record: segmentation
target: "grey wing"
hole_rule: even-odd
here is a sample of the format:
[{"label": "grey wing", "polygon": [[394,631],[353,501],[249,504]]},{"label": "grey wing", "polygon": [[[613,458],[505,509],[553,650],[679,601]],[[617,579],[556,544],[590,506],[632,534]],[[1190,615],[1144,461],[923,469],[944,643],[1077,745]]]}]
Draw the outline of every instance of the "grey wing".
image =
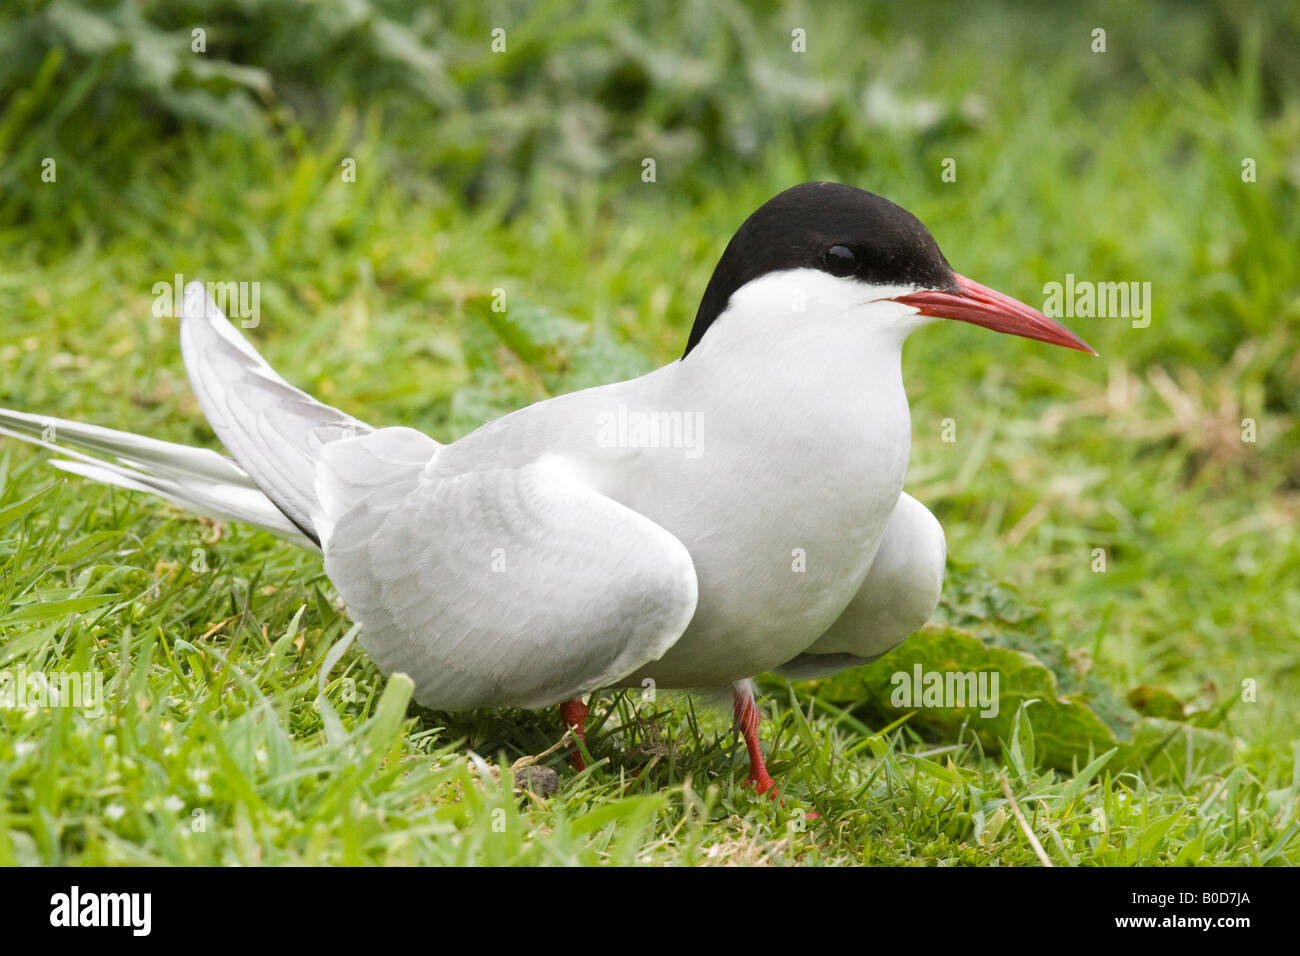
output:
[{"label": "grey wing", "polygon": [[874,660],[901,643],[928,620],[937,605],[942,587],[946,557],[946,542],[941,525],[925,507],[909,495],[901,493],[868,575],[852,601],[827,631],[804,652],[776,670],[784,676],[798,680],[820,677]]},{"label": "grey wing", "polygon": [[366,492],[356,446],[372,447],[388,429],[366,437],[342,441],[323,449],[321,471],[341,476],[341,488],[329,474],[317,484],[326,503],[357,499],[332,518],[324,542],[325,568],[361,629],[360,641],[384,672],[407,672],[415,683],[415,698],[428,707],[452,710],[491,706],[544,707],[608,686],[664,654],[675,643],[694,615],[698,584],[691,557],[678,539],[653,521],[592,489],[565,461],[552,455],[519,467],[500,467],[447,475],[432,467],[391,469]]}]

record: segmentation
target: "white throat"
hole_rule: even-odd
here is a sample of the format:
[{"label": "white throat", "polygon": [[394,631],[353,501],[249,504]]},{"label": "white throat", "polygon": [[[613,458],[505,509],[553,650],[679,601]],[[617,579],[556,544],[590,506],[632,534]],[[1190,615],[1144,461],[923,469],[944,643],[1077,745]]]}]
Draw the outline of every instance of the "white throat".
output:
[{"label": "white throat", "polygon": [[691,391],[726,392],[747,401],[761,399],[761,410],[771,413],[774,403],[797,400],[806,408],[826,404],[828,412],[841,405],[850,413],[864,404],[878,406],[882,391],[901,391],[901,347],[908,333],[935,320],[918,314],[916,309],[890,299],[913,290],[909,287],[875,287],[808,268],[768,274],[740,288],[694,349],[675,368],[673,387],[687,386]]},{"label": "white throat", "polygon": [[773,351],[789,358],[806,348],[852,351],[862,358],[863,351],[883,354],[900,352],[903,341],[913,331],[936,320],[919,314],[915,308],[891,300],[916,289],[910,286],[875,286],[812,269],[796,269],[766,274],[738,289],[686,361],[693,360],[698,352],[729,361],[740,355],[758,356]]}]

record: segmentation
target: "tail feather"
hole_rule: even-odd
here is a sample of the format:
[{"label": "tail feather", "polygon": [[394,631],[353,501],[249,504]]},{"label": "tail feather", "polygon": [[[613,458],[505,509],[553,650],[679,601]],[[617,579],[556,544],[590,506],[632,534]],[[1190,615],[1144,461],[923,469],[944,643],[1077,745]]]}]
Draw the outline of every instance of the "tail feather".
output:
[{"label": "tail feather", "polygon": [[298,545],[311,548],[316,544],[289,520],[236,463],[218,453],[73,421],[0,409],[0,434],[26,441],[61,455],[50,463],[62,470],[111,485],[152,493],[194,512],[220,520],[252,523]]},{"label": "tail feather", "polygon": [[372,427],[315,399],[284,381],[223,316],[200,282],[192,282],[186,289],[181,321],[182,352],[191,383],[207,419],[224,445],[267,497],[306,535],[319,544],[322,509],[316,491],[316,467],[322,447],[335,441],[370,434]]},{"label": "tail feather", "polygon": [[[211,450],[194,448],[91,425],[0,409],[0,433],[39,445],[63,456],[51,462],[62,470],[120,487],[152,493],[209,517],[252,523],[303,546],[320,549],[320,531],[329,521],[317,490],[317,468],[323,447],[334,442],[374,434],[373,427],[320,402],[284,381],[225,318],[199,281],[187,286],[181,312],[181,347],[187,371],[206,418],[234,460]],[[418,446],[427,454],[425,438]]]}]

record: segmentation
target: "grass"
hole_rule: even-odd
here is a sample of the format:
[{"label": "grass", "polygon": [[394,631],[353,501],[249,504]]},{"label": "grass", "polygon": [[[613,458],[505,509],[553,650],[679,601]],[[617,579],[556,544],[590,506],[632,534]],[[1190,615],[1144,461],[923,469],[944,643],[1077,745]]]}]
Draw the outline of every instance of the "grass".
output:
[{"label": "grass", "polygon": [[[67,708],[0,708],[0,861],[12,863],[827,863],[1034,865],[1040,860],[1011,811],[1003,781],[1055,865],[1300,863],[1296,700],[1300,700],[1300,460],[1297,456],[1300,102],[1293,69],[1273,58],[1274,22],[1243,23],[1225,53],[1210,17],[1171,16],[1158,32],[1141,19],[1111,19],[1107,54],[1086,49],[1095,10],[1029,22],[1010,9],[975,18],[960,44],[938,18],[909,22],[881,11],[817,23],[807,60],[789,61],[785,7],[676,51],[727,86],[688,89],[681,64],[650,76],[638,107],[607,110],[610,128],[639,111],[652,119],[659,181],[640,182],[639,142],[611,167],[575,175],[572,146],[543,134],[500,150],[489,54],[464,50],[485,24],[459,22],[447,42],[454,81],[483,97],[447,109],[444,123],[412,124],[405,100],[343,102],[336,117],[272,117],[253,137],[184,120],[162,132],[148,112],[88,131],[56,120],[69,89],[28,76],[29,118],[15,98],[0,123],[13,190],[0,206],[1,405],[194,443],[213,443],[183,375],[173,321],[152,316],[153,284],[178,273],[260,281],[263,318],[252,339],[297,384],[370,422],[412,424],[445,441],[527,401],[644,371],[678,356],[699,296],[725,239],[757,204],[792,182],[825,176],[875,189],[919,214],[958,271],[1035,304],[1048,280],[1151,281],[1155,311],[1148,329],[1117,319],[1073,320],[1100,360],[954,325],[918,332],[904,353],[915,435],[908,489],[943,521],[951,554],[1019,587],[1045,609],[1054,637],[1116,692],[1160,686],[1185,701],[1241,697],[1221,726],[1242,742],[1236,753],[1175,777],[1082,762],[1075,774],[1045,769],[1034,745],[1031,707],[1004,748],[989,751],[969,734],[944,739],[866,710],[819,706],[809,688],[766,683],[764,739],[784,805],[744,790],[746,763],[722,709],[682,698],[599,697],[592,769],[577,775],[554,753],[561,789],[551,797],[516,793],[507,767],[560,738],[555,713],[434,714],[410,708],[405,683],[381,676],[354,645],[332,659],[350,626],[317,560],[250,529],[201,521],[155,501],[63,478],[26,447],[0,446],[0,670],[102,672],[108,697],[102,718]],[[598,4],[586,22],[521,44],[530,83],[583,50],[619,48],[608,75],[651,61],[627,38],[609,40],[616,14]],[[643,44],[668,56],[678,26],[647,25]],[[495,288],[508,290],[511,324],[491,325],[486,304]],[[532,101],[521,115],[545,132],[558,109]],[[42,155],[59,157],[58,184],[37,180]],[[820,107],[790,103],[797,72]],[[341,181],[340,156],[357,158],[357,183]],[[1241,181],[1241,158],[1256,160],[1258,181]],[[957,159],[957,182],[940,179],[943,158]],[[787,71],[752,91],[764,68]]]}]

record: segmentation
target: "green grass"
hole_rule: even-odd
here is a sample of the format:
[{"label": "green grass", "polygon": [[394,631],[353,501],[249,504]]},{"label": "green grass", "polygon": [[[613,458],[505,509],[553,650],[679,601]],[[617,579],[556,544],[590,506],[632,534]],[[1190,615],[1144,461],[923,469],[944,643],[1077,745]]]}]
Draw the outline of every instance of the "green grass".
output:
[{"label": "green grass", "polygon": [[[908,488],[941,518],[952,555],[1015,585],[1045,610],[1054,638],[1118,695],[1145,684],[1189,701],[1225,701],[1255,683],[1219,726],[1242,742],[1231,758],[1199,763],[1174,778],[1147,770],[1045,770],[1033,741],[1033,708],[1003,750],[894,723],[868,706],[847,712],[814,703],[810,689],[769,682],[763,735],[785,805],[752,796],[725,709],[683,698],[599,697],[590,770],[578,775],[555,753],[560,792],[544,798],[501,784],[502,768],[559,740],[556,713],[433,714],[408,707],[409,687],[382,677],[355,645],[322,667],[350,626],[317,560],[252,529],[197,520],[157,501],[63,477],[25,446],[0,444],[0,670],[102,672],[109,698],[102,718],[66,708],[0,709],[0,861],[15,863],[899,863],[1021,865],[1039,861],[1004,797],[1003,779],[1055,865],[1300,863],[1300,644],[1299,217],[1300,93],[1291,61],[1276,50],[1295,25],[1280,11],[1224,29],[1227,5],[1195,14],[986,11],[957,37],[938,13],[912,22],[882,10],[810,20],[810,53],[793,59],[787,37],[800,12],[773,5],[757,16],[646,13],[640,30],[617,31],[618,12],[597,3],[587,18],[546,32],[546,10],[520,23],[514,60],[493,60],[473,15],[422,35],[441,53],[461,100],[432,107],[407,90],[348,93],[348,77],[320,74],[334,108],[315,112],[292,97],[294,74],[251,133],[166,116],[137,88],[108,103],[31,73],[14,81],[0,124],[6,194],[0,201],[0,405],[193,443],[214,443],[183,375],[174,320],[152,317],[152,285],[176,274],[261,281],[262,323],[251,338],[297,384],[372,423],[414,425],[445,441],[527,401],[639,373],[678,356],[712,264],[740,220],[774,192],[804,178],[836,178],[888,195],[924,219],[958,271],[1032,303],[1063,277],[1152,282],[1155,318],[1145,330],[1118,319],[1073,320],[1100,359],[952,325],[918,332],[904,354],[915,436]],[[564,109],[596,119],[590,168],[575,165],[584,154]],[[491,289],[508,290],[511,327],[487,324]],[[938,119],[913,124],[880,105],[935,106]],[[248,42],[229,55],[266,66],[272,55]],[[59,182],[39,182],[39,157],[58,156]],[[1108,26],[1108,53],[1087,51],[1094,23]],[[658,156],[658,182],[639,181],[642,155]],[[340,157],[357,158],[358,182],[341,182]],[[940,180],[942,158],[957,159],[957,182]],[[1241,182],[1245,156],[1257,160],[1258,181]],[[1241,441],[1243,418],[1256,421],[1258,441]]]}]

